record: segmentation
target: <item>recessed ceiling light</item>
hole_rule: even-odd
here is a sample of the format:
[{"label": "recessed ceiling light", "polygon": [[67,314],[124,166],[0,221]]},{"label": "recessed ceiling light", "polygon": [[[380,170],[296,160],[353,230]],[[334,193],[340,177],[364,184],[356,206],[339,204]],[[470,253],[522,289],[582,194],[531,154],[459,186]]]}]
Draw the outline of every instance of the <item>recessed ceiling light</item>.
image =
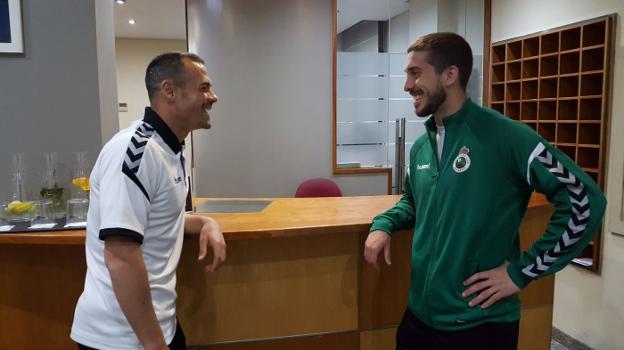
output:
[{"label": "recessed ceiling light", "polygon": [[123,5],[124,3],[125,5],[126,0],[115,0],[117,4]]},{"label": "recessed ceiling light", "polygon": [[136,24],[136,21],[133,19],[129,19],[128,22],[131,26],[132,25]]}]

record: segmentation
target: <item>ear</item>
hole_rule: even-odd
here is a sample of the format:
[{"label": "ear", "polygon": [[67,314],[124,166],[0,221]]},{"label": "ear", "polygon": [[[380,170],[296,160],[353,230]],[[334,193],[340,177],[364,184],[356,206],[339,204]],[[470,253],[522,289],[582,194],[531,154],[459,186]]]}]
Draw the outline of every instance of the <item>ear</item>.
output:
[{"label": "ear", "polygon": [[456,65],[451,65],[444,70],[442,74],[442,82],[444,86],[449,87],[457,83],[458,85],[459,81],[459,69]]},{"label": "ear", "polygon": [[171,101],[175,98],[175,90],[173,82],[170,80],[162,80],[160,84],[160,90],[164,98]]}]

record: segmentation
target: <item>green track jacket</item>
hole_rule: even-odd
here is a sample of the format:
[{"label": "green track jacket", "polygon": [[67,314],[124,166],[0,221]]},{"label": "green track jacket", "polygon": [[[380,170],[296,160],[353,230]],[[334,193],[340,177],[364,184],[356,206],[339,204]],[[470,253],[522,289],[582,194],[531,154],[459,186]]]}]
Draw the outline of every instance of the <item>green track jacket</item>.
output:
[{"label": "green track jacket", "polygon": [[[457,330],[470,328],[486,322],[510,322],[520,319],[520,303],[517,294],[500,300],[489,308],[469,307],[468,303],[475,295],[465,298],[460,295],[466,288],[462,282],[476,272],[495,268],[508,261],[508,274],[518,287],[523,288],[532,280],[554,273],[570,262],[590,241],[602,220],[607,202],[597,184],[566,155],[553,147],[530,128],[495,111],[478,106],[468,99],[457,113],[444,119],[445,137],[441,161],[437,158],[436,127],[432,117],[426,123],[427,132],[414,143],[410,153],[411,163],[406,177],[403,196],[395,206],[374,219],[370,231],[381,230],[390,234],[394,231],[414,227],[411,278],[408,307],[418,318],[431,327],[442,330]],[[533,243],[529,250],[521,252],[519,246],[519,227],[533,190],[544,194],[555,206],[555,211],[542,237]]]}]

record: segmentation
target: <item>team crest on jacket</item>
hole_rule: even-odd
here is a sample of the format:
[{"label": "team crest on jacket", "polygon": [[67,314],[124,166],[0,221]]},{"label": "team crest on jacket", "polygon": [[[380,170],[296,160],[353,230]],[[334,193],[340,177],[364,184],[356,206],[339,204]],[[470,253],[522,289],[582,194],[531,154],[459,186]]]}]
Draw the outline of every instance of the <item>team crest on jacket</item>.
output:
[{"label": "team crest on jacket", "polygon": [[465,171],[470,167],[471,161],[471,160],[468,154],[469,153],[469,149],[465,146],[463,146],[460,150],[458,155],[453,162],[453,170],[458,173],[461,173]]}]

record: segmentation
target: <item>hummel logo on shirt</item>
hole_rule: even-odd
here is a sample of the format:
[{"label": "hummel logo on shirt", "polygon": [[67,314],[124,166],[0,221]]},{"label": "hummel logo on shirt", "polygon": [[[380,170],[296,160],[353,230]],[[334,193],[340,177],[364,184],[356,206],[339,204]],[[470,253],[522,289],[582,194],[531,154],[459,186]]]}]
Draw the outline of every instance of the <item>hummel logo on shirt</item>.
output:
[{"label": "hummel logo on shirt", "polygon": [[178,176],[179,177],[174,177],[174,184],[177,184],[181,182],[182,181],[182,177]]},{"label": "hummel logo on shirt", "polygon": [[425,170],[430,168],[430,163],[426,163],[428,164],[418,164],[417,166],[417,170]]}]

